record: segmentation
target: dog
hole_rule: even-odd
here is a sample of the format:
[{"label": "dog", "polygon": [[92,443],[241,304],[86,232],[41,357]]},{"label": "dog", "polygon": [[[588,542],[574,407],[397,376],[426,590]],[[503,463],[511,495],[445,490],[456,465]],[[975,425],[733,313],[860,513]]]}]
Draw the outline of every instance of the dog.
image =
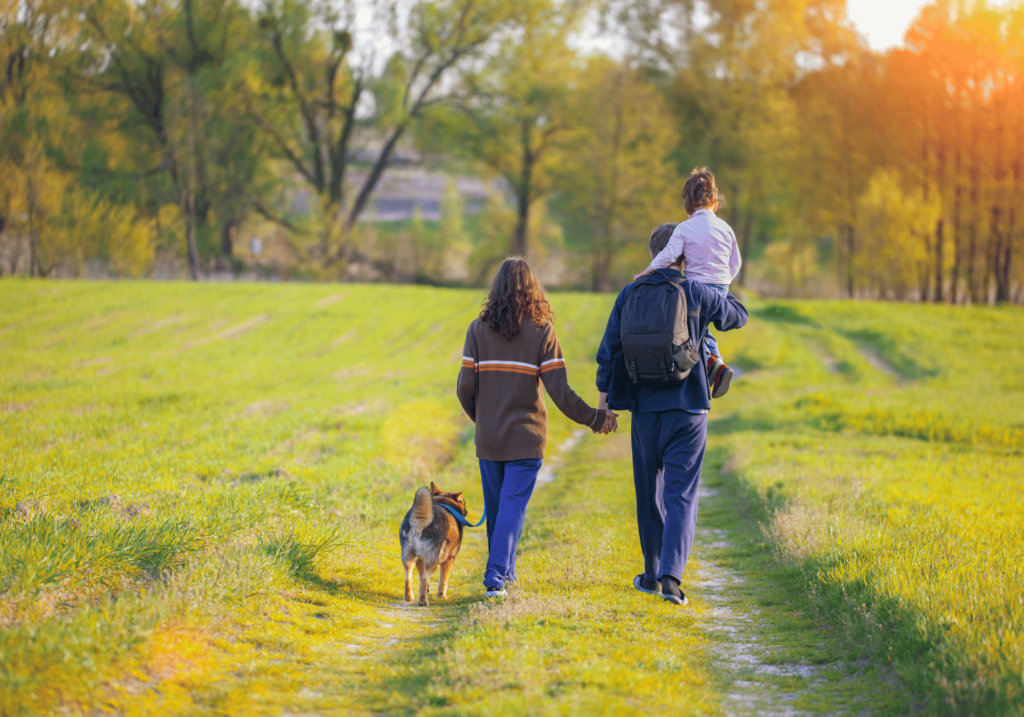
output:
[{"label": "dog", "polygon": [[439,599],[447,599],[448,581],[455,558],[460,550],[463,534],[463,527],[442,505],[450,506],[463,516],[468,513],[461,492],[453,493],[443,492],[431,482],[430,488],[422,487],[417,491],[412,508],[407,512],[401,525],[399,535],[405,572],[405,602],[412,602],[412,573],[414,566],[419,572],[419,593],[418,606],[428,606],[429,578],[440,565],[440,575],[437,593]]}]

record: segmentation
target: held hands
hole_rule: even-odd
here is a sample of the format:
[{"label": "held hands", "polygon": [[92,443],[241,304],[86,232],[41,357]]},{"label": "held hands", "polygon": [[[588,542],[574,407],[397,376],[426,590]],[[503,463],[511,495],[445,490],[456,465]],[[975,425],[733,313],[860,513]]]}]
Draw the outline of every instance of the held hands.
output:
[{"label": "held hands", "polygon": [[606,435],[606,434],[617,431],[617,420],[618,414],[606,409],[605,419],[603,424],[599,429],[592,431],[596,434]]},{"label": "held hands", "polygon": [[599,399],[598,408],[605,411],[605,419],[603,425],[592,432],[596,434],[606,435],[617,430],[617,420],[618,414],[614,413],[608,407],[607,392],[599,392]]}]

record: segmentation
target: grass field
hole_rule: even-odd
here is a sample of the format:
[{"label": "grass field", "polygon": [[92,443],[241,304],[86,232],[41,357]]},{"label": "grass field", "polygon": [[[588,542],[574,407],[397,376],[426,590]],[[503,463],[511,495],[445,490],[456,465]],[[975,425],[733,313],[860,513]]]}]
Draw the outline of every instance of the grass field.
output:
[{"label": "grass field", "polygon": [[[396,529],[416,487],[431,480],[464,492],[474,520],[482,506],[469,425],[453,394],[464,332],[481,298],[480,292],[395,286],[116,284],[3,281],[0,292],[0,714],[620,714],[680,710],[688,714],[843,713],[1022,714],[1024,703],[1024,316],[1020,310],[825,302],[757,303],[747,329],[722,337],[723,353],[746,372],[713,410],[695,557],[683,584],[694,605],[681,612],[625,588],[639,567],[629,463],[628,420],[611,439],[589,435],[570,448],[576,426],[553,412],[548,464],[557,463],[553,481],[535,493],[521,547],[520,581],[504,604],[483,604],[480,581],[486,548],[480,531],[468,531],[446,602],[424,609],[404,605]],[[608,295],[553,295],[573,387],[594,402],[592,359],[612,300]]]}]

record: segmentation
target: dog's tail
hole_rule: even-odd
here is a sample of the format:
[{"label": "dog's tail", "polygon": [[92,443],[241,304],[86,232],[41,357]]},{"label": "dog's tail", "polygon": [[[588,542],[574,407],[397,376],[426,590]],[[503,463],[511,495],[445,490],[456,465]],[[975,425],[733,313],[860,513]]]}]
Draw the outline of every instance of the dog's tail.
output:
[{"label": "dog's tail", "polygon": [[418,532],[421,531],[432,522],[434,515],[432,494],[430,489],[426,487],[422,487],[416,493],[410,517],[410,523],[413,529]]}]

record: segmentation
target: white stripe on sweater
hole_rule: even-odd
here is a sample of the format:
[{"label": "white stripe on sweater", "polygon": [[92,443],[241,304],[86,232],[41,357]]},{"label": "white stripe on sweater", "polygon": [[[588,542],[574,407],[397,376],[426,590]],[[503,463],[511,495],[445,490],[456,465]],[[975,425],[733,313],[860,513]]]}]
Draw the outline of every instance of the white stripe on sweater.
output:
[{"label": "white stripe on sweater", "polygon": [[478,366],[494,365],[519,366],[534,369],[540,368],[537,365],[526,363],[511,361],[502,361],[493,360],[489,361],[479,361]]}]

